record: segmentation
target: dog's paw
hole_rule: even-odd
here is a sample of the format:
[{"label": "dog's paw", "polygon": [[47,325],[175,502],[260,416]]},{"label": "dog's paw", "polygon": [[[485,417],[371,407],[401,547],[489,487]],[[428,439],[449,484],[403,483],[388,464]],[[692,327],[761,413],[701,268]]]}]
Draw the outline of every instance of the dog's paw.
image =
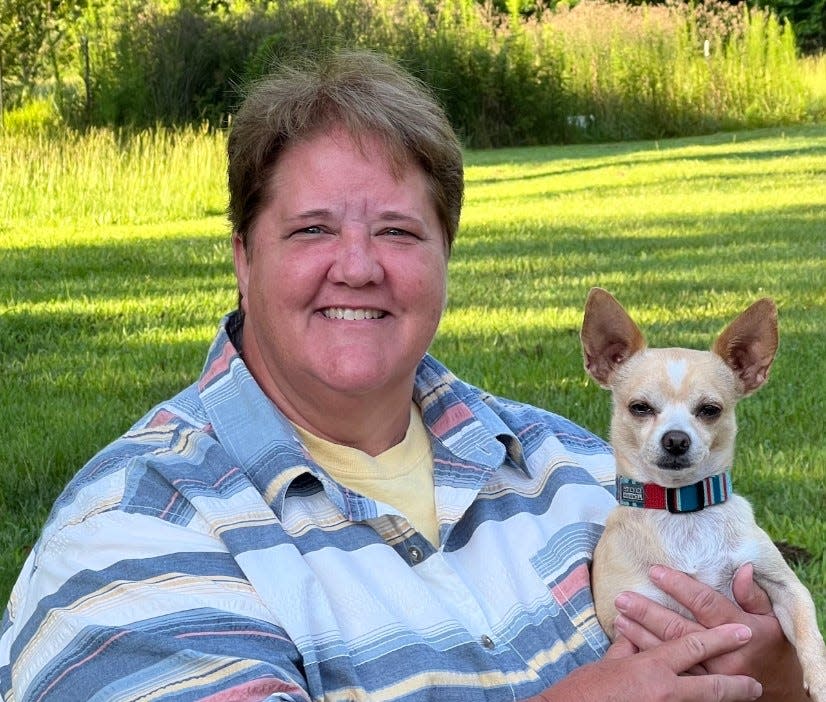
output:
[{"label": "dog's paw", "polygon": [[807,675],[804,683],[804,687],[810,698],[815,702],[826,702],[826,663],[822,666],[819,666],[817,670],[812,671]]}]

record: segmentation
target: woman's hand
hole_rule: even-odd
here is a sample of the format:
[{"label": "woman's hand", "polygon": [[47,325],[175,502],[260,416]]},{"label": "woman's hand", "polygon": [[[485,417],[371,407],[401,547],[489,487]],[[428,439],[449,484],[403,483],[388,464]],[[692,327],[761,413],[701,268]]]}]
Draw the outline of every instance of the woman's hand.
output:
[{"label": "woman's hand", "polygon": [[764,689],[763,699],[781,702],[795,702],[809,699],[803,688],[802,673],[794,649],[785,637],[773,612],[768,595],[753,581],[753,568],[746,564],[735,573],[733,588],[736,603],[684,573],[659,566],[652,569],[650,577],[659,588],[692,612],[696,621],[690,620],[636,593],[624,593],[616,600],[620,615],[615,623],[618,632],[641,651],[656,649],[664,642],[726,623],[736,623],[747,626],[753,633],[751,641],[740,648],[707,658],[688,672],[699,674],[748,675],[761,682]]},{"label": "woman's hand", "polygon": [[530,702],[568,702],[573,699],[582,702],[706,702],[743,702],[758,699],[762,693],[760,683],[745,675],[710,674],[701,676],[681,675],[687,671],[710,659],[731,654],[743,648],[753,636],[747,627],[737,624],[727,624],[690,633],[678,639],[659,643],[642,652],[626,638],[620,638],[611,647],[602,661],[584,666]]}]

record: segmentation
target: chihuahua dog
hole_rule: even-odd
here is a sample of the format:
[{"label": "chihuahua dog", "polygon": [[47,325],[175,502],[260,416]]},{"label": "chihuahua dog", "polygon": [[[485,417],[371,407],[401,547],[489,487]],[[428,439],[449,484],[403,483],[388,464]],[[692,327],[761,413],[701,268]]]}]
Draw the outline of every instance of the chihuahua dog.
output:
[{"label": "chihuahua dog", "polygon": [[755,581],[767,592],[784,633],[796,649],[810,696],[817,702],[826,702],[826,646],[819,630],[813,600],[766,533],[756,525],[749,502],[732,492],[731,475],[736,430],[735,407],[738,400],[764,385],[778,345],[776,307],[770,299],[758,300],[725,328],[708,352],[676,348],[648,349],[643,334],[613,296],[596,287],[588,295],[581,335],[586,371],[603,387],[612,390],[613,404],[611,439],[616,461],[618,506],[611,512],[594,555],[592,578],[597,617],[610,638],[614,639],[615,598],[622,590],[636,591],[688,617],[691,613],[651,584],[647,576],[650,567],[659,563],[688,573],[732,598],[732,575],[742,564],[753,563]]}]

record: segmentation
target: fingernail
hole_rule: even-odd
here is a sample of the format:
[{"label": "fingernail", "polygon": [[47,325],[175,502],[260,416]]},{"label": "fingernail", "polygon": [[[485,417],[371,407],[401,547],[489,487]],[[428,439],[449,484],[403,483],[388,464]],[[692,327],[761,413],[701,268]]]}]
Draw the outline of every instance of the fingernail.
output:
[{"label": "fingernail", "polygon": [[649,569],[649,576],[653,581],[658,582],[662,580],[665,574],[665,568],[659,565],[655,565]]},{"label": "fingernail", "polygon": [[618,614],[614,620],[614,627],[615,631],[622,631],[624,630],[628,620],[622,614]]},{"label": "fingernail", "polygon": [[616,608],[620,611],[626,612],[630,608],[631,602],[630,597],[626,594],[622,592],[615,600],[615,604]]},{"label": "fingernail", "polygon": [[735,634],[738,641],[742,641],[744,642],[750,640],[752,637],[752,631],[749,627],[741,626],[736,629]]},{"label": "fingernail", "polygon": [[763,694],[763,690],[762,685],[758,681],[754,681],[752,688],[752,699],[756,700],[760,698]]}]

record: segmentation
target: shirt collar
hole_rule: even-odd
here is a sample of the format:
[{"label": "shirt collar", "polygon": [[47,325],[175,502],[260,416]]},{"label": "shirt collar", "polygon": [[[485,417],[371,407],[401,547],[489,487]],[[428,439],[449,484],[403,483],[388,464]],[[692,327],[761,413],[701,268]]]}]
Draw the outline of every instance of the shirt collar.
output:
[{"label": "shirt collar", "polygon": [[527,472],[521,441],[494,408],[498,401],[482,391],[461,381],[433,357],[427,354],[418,367],[414,389],[414,399],[420,407],[425,424],[438,441],[459,459],[495,470],[507,459],[515,466]]},{"label": "shirt collar", "polygon": [[247,368],[239,352],[240,336],[243,320],[241,313],[237,311],[225,317],[211,346],[198,384],[201,400],[220,443],[234,461],[243,469],[269,504],[281,514],[280,505],[288,487],[299,476],[309,473],[320,479],[319,469],[312,461],[302,446],[289,422],[259,387]]}]

